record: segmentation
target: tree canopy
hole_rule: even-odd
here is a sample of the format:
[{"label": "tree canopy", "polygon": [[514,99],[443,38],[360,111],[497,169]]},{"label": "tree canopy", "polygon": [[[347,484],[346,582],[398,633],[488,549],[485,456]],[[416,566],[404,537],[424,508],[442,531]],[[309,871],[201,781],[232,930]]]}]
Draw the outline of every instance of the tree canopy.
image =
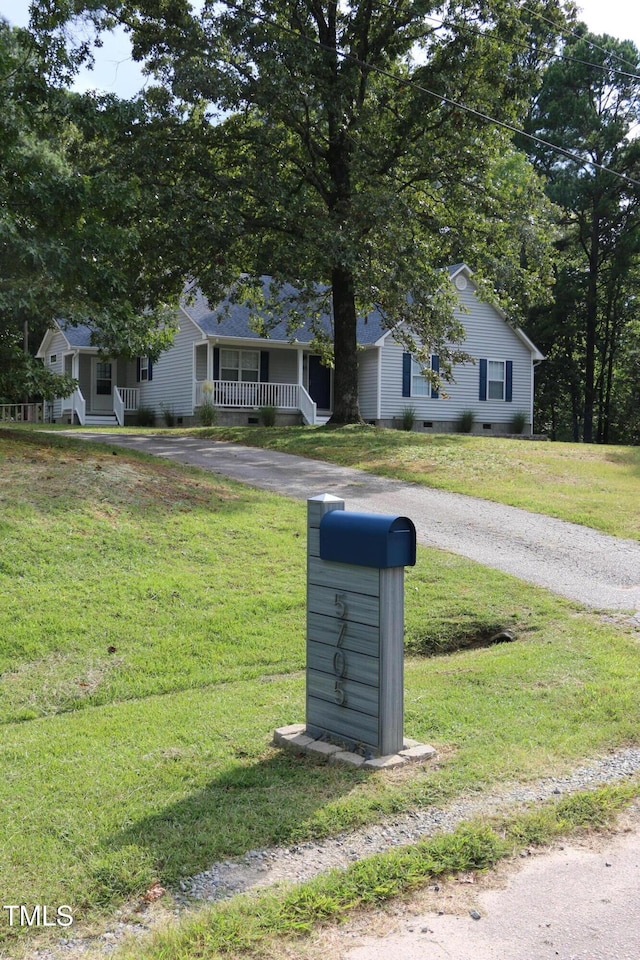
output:
[{"label": "tree canopy", "polygon": [[[541,90],[533,102],[528,128],[546,142],[528,148],[539,171],[545,176],[549,196],[563,211],[563,228],[557,256],[556,303],[538,318],[532,334],[551,357],[543,376],[550,381],[545,387],[556,406],[563,392],[570,397],[573,438],[588,441],[609,439],[614,368],[623,347],[627,327],[636,316],[638,265],[640,250],[640,54],[632,42],[588,34],[583,28],[565,42],[561,58],[548,67]],[[568,150],[584,162],[576,164],[552,146]]]},{"label": "tree canopy", "polygon": [[[157,355],[168,344],[172,331],[162,304],[170,294],[175,298],[176,271],[159,262],[155,239],[165,231],[162,220],[154,224],[153,203],[146,185],[127,167],[127,144],[147,117],[140,104],[72,94],[47,82],[45,64],[29,34],[0,22],[0,92],[4,104],[0,119],[0,343],[3,371],[0,393],[8,399],[17,399],[30,392],[43,393],[51,387],[38,367],[28,360],[23,347],[27,328],[35,346],[54,319],[63,318],[67,323],[92,322],[96,344],[109,353],[132,356],[142,354]],[[60,389],[68,389],[69,382],[60,383]]]}]

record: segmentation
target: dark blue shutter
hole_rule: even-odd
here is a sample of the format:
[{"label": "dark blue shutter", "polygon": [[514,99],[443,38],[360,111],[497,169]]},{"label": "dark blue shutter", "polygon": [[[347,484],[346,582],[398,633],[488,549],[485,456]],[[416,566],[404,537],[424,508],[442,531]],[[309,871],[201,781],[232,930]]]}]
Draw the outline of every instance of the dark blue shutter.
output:
[{"label": "dark blue shutter", "polygon": [[479,401],[486,401],[487,397],[487,359],[479,359]]},{"label": "dark blue shutter", "polygon": [[505,378],[505,402],[512,402],[513,369],[513,362],[509,360],[505,365],[506,369]]},{"label": "dark blue shutter", "polygon": [[[432,355],[431,360],[431,370],[435,373],[439,373],[439,355]],[[439,392],[437,388],[432,385],[431,390],[431,398],[435,399],[439,397]]]},{"label": "dark blue shutter", "polygon": [[411,397],[411,383],[412,361],[412,355],[409,353],[403,353],[402,376],[402,397]]},{"label": "dark blue shutter", "polygon": [[220,350],[218,347],[214,347],[213,352],[213,380],[220,380]]},{"label": "dark blue shutter", "polygon": [[151,381],[153,378],[153,365],[151,359],[148,359],[148,381]]},{"label": "dark blue shutter", "polygon": [[139,383],[141,380],[141,358],[137,356],[136,363],[136,381]]},{"label": "dark blue shutter", "polygon": [[269,351],[260,351],[260,371],[259,376],[260,382],[269,382]]}]

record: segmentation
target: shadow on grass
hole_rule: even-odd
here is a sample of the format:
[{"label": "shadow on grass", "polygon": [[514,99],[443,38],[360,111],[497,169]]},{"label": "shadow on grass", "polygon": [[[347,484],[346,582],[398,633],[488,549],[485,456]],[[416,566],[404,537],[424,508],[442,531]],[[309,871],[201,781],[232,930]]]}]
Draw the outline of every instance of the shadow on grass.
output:
[{"label": "shadow on grass", "polygon": [[640,445],[634,447],[630,447],[624,450],[619,449],[607,452],[606,456],[606,460],[619,466],[631,469],[634,474],[640,475]]},{"label": "shadow on grass", "polygon": [[143,818],[107,840],[102,853],[89,866],[89,883],[83,890],[83,899],[88,906],[103,905],[141,893],[154,882],[172,886],[226,858],[241,855],[254,848],[291,844],[310,834],[309,823],[317,812],[349,793],[370,775],[361,771],[347,769],[282,752],[270,759],[252,764],[233,766],[201,789],[154,814]]}]

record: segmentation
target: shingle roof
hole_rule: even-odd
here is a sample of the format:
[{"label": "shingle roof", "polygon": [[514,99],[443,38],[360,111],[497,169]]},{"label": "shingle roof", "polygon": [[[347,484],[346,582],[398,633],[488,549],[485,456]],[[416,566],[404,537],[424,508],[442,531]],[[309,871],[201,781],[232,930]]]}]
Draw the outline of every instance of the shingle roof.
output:
[{"label": "shingle roof", "polygon": [[[283,303],[281,320],[269,327],[269,332],[266,338],[252,327],[251,316],[256,314],[260,316],[261,310],[253,310],[246,304],[232,302],[228,297],[213,307],[202,292],[196,285],[183,301],[183,309],[206,335],[223,338],[261,340],[267,339],[278,342],[310,343],[314,338],[311,320],[307,320],[290,335],[287,330],[287,317],[295,308],[297,290],[292,284],[284,284],[277,292],[277,298]],[[389,330],[379,309],[374,309],[367,316],[357,318],[357,341],[362,346],[368,346],[377,342]],[[64,321],[59,321],[60,328],[65,335],[71,347],[78,348],[91,347],[91,328],[86,325],[73,326]],[[321,331],[333,339],[333,319],[326,307],[315,322]],[[448,273],[451,278],[465,267],[464,263],[448,266]],[[268,296],[271,281],[269,277],[261,277],[266,296]],[[319,300],[324,288],[318,287]]]},{"label": "shingle roof", "polygon": [[[209,336],[263,340],[265,336],[252,328],[251,317],[264,315],[264,311],[252,309],[246,304],[233,302],[227,298],[212,308],[202,292],[198,288],[183,304],[183,308],[191,319]],[[289,284],[285,284],[276,292],[276,297],[282,304],[281,310],[282,318],[269,327],[267,339],[275,341],[309,343],[314,337],[312,320],[306,321],[291,333],[287,332],[287,318],[294,314],[297,294],[296,288]],[[358,319],[357,335],[358,343],[365,346],[376,342],[386,332],[381,313],[375,309],[365,317]],[[316,326],[328,336],[333,337],[333,321],[330,312],[324,307],[316,321]],[[265,277],[262,282],[265,293],[269,294],[270,280]],[[318,287],[319,300],[323,291]]]},{"label": "shingle roof", "polygon": [[68,341],[70,346],[76,348],[84,348],[94,346],[91,342],[92,329],[88,326],[83,324],[77,325],[70,324],[66,321],[60,320],[58,322],[60,329]]}]

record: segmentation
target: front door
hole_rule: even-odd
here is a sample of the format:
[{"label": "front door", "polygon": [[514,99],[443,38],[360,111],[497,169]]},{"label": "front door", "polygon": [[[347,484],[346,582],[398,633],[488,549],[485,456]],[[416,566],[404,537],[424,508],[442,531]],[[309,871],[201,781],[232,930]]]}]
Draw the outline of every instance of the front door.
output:
[{"label": "front door", "polygon": [[316,404],[318,409],[327,410],[331,409],[331,369],[321,363],[321,359],[319,355],[310,355],[308,363],[309,388],[308,390],[309,394]]},{"label": "front door", "polygon": [[91,411],[98,413],[113,413],[113,392],[115,373],[115,362],[107,361],[94,357],[92,361],[92,394]]}]

